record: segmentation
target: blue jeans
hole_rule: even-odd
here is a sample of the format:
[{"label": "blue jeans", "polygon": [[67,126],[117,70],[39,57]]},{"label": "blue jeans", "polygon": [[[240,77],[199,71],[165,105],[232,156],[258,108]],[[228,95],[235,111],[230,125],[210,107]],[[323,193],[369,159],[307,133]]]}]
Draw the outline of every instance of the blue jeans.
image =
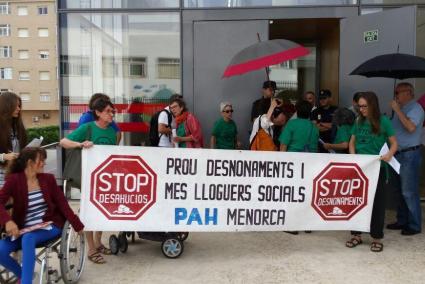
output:
[{"label": "blue jeans", "polygon": [[[41,229],[26,233],[14,241],[11,241],[10,237],[0,240],[0,264],[13,273],[20,279],[22,284],[31,284],[35,265],[35,251],[37,245],[48,241],[60,235],[62,230],[53,225],[52,224],[52,230],[45,230]],[[11,252],[18,251],[16,250],[22,249],[22,266],[14,259],[10,256]]]},{"label": "blue jeans", "polygon": [[421,211],[419,191],[419,181],[421,162],[422,159],[421,148],[415,150],[399,153],[394,157],[401,163],[400,172],[401,189],[400,189],[402,197],[397,211],[397,224],[404,225],[410,229],[416,231],[421,231]]}]

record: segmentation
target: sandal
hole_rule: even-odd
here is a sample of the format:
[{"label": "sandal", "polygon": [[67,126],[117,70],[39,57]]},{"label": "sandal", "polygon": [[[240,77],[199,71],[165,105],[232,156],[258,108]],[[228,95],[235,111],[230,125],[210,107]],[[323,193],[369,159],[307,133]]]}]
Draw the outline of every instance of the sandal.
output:
[{"label": "sandal", "polygon": [[371,251],[374,252],[381,252],[383,251],[383,247],[384,247],[383,243],[377,242],[372,242],[370,248]]},{"label": "sandal", "polygon": [[357,236],[353,237],[345,243],[346,247],[350,248],[354,248],[359,245],[362,244],[362,241],[360,237],[355,237]]},{"label": "sandal", "polygon": [[106,261],[100,253],[96,251],[97,252],[91,253],[93,254],[88,255],[88,259],[94,263],[97,264],[102,264],[106,263]]},{"label": "sandal", "polygon": [[98,253],[100,253],[104,255],[111,255],[112,253],[110,249],[106,247],[103,244],[101,245],[96,249]]}]

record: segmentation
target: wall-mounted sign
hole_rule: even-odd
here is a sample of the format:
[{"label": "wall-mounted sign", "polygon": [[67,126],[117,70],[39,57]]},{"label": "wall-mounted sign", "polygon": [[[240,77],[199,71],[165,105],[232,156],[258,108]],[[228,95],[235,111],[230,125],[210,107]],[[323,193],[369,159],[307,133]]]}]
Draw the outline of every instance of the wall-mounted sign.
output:
[{"label": "wall-mounted sign", "polygon": [[378,41],[378,30],[376,29],[377,30],[365,31],[364,34],[364,41],[365,43],[374,42]]}]

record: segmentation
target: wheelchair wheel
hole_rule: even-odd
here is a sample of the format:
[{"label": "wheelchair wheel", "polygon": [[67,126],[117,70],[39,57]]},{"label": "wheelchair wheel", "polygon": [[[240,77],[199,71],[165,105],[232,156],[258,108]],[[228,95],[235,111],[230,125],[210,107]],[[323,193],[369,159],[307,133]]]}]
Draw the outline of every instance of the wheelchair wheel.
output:
[{"label": "wheelchair wheel", "polygon": [[113,234],[112,234],[109,239],[109,246],[112,254],[116,255],[118,254],[120,245],[119,244],[119,240],[117,236]]},{"label": "wheelchair wheel", "polygon": [[67,221],[64,226],[62,233],[60,248],[60,265],[61,275],[64,283],[69,284],[77,283],[79,280],[83,271],[84,266],[85,262],[85,239],[84,235],[80,235],[74,231],[69,222]]},{"label": "wheelchair wheel", "polygon": [[161,245],[162,253],[168,258],[174,259],[177,258],[183,253],[184,247],[183,241],[182,241],[178,238],[171,237],[164,240]]},{"label": "wheelchair wheel", "polygon": [[120,252],[122,253],[126,253],[128,249],[128,243],[127,236],[126,232],[120,232],[118,236],[119,248]]}]

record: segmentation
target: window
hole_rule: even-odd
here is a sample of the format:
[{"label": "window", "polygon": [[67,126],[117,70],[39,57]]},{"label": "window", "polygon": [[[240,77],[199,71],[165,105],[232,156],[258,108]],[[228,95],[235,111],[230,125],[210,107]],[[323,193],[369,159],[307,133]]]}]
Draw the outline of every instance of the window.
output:
[{"label": "window", "polygon": [[49,36],[49,32],[47,28],[39,28],[38,31],[38,36],[41,37],[47,37]]},{"label": "window", "polygon": [[40,92],[40,102],[49,102],[51,101],[51,97],[50,93],[46,92],[42,92],[41,94]]},{"label": "window", "polygon": [[21,6],[17,8],[18,17],[19,16],[24,16],[28,15],[28,8],[25,6]]},{"label": "window", "polygon": [[89,58],[84,56],[80,57],[76,56],[61,56],[60,67],[60,74],[63,76],[89,76],[90,74]]},{"label": "window", "polygon": [[20,71],[19,74],[19,80],[30,80],[30,75],[29,71]]},{"label": "window", "polygon": [[23,38],[25,37],[29,37],[29,30],[26,28],[18,28],[18,37],[22,37]]},{"label": "window", "polygon": [[39,58],[42,59],[48,59],[49,57],[49,51],[47,50],[39,50]]},{"label": "window", "polygon": [[9,3],[7,2],[0,2],[0,14],[10,14]]},{"label": "window", "polygon": [[30,93],[26,92],[20,92],[19,95],[21,98],[22,102],[27,102],[31,100]]},{"label": "window", "polygon": [[29,59],[29,51],[27,50],[18,50],[18,55],[19,59]]},{"label": "window", "polygon": [[48,71],[40,71],[39,74],[39,80],[43,80],[42,81],[46,80],[50,80],[50,72]]},{"label": "window", "polygon": [[128,68],[129,76],[132,77],[146,78],[147,76],[147,69],[146,58],[142,57],[132,57],[134,58],[129,58],[127,59],[128,63]]},{"label": "window", "polygon": [[0,68],[0,79],[7,80],[11,80],[12,78],[12,68],[6,67],[8,68]]},{"label": "window", "polygon": [[10,36],[10,25],[8,24],[0,24],[0,37],[3,37]]},{"label": "window", "polygon": [[180,77],[180,60],[177,58],[158,58],[157,70],[158,74],[158,78],[167,79],[179,79]]},{"label": "window", "polygon": [[12,57],[12,47],[10,46],[0,46],[0,58],[8,58]]},{"label": "window", "polygon": [[48,7],[46,6],[40,6],[42,7],[38,7],[38,14],[41,15],[47,15],[48,13]]}]

